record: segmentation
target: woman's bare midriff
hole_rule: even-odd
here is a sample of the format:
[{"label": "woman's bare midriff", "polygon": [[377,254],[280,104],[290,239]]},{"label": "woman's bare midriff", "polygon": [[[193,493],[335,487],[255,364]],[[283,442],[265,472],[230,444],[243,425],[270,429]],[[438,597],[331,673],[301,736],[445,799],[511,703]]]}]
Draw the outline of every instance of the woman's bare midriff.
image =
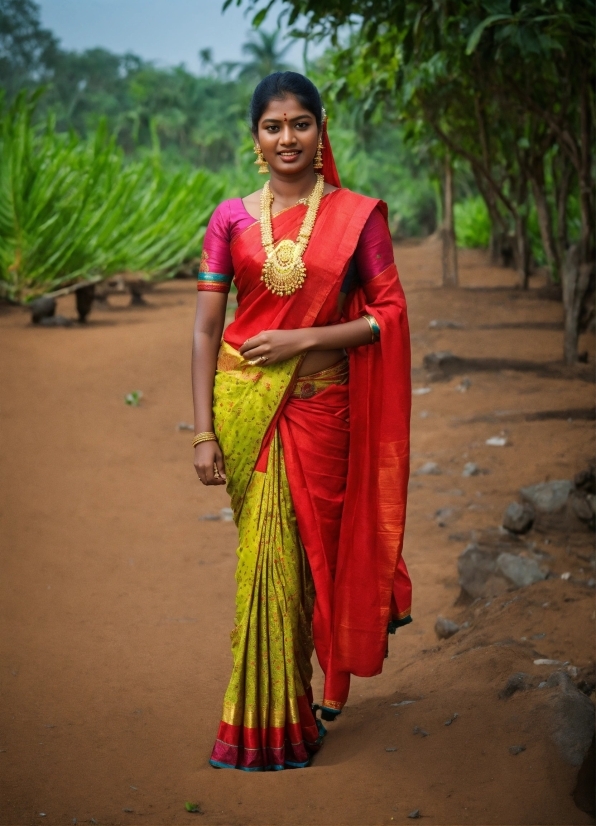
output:
[{"label": "woman's bare midriff", "polygon": [[315,351],[308,352],[301,365],[299,372],[299,376],[304,376],[313,374],[330,367],[342,359],[345,355],[345,351],[341,349],[333,349],[335,350]]}]

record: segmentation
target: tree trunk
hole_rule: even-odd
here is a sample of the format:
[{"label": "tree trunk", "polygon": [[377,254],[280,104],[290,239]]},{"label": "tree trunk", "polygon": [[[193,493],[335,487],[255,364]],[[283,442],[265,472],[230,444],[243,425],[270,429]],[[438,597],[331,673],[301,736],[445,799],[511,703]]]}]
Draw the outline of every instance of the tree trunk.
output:
[{"label": "tree trunk", "polygon": [[530,247],[527,234],[527,225],[526,218],[518,213],[515,217],[515,264],[519,279],[519,284],[522,289],[528,289],[530,257]]},{"label": "tree trunk", "polygon": [[567,218],[568,202],[574,168],[565,153],[561,153],[552,160],[552,176],[555,202],[556,206],[556,235],[555,240],[560,266],[568,246],[568,233]]},{"label": "tree trunk", "polygon": [[565,255],[562,266],[562,276],[563,298],[565,316],[564,331],[564,359],[566,364],[571,365],[577,362],[580,315],[584,299],[589,289],[593,267],[591,262],[581,262],[581,243],[570,246]]},{"label": "tree trunk", "polygon": [[544,187],[544,177],[542,169],[536,174],[532,174],[530,178],[534,200],[536,208],[541,238],[543,247],[547,261],[547,265],[549,272],[550,280],[556,282],[559,277],[560,263],[554,237],[553,231],[551,214]]},{"label": "tree trunk", "polygon": [[445,162],[443,217],[441,230],[442,248],[442,270],[443,286],[458,286],[457,252],[454,222],[453,197],[453,170],[451,158],[447,155]]}]

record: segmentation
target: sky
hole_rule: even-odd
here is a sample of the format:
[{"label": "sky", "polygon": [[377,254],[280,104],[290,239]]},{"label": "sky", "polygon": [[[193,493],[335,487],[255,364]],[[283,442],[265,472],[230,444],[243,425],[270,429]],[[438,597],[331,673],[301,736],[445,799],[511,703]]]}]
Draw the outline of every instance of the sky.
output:
[{"label": "sky", "polygon": [[[37,0],[41,10],[42,23],[60,39],[63,48],[77,51],[99,46],[117,53],[132,52],[161,66],[185,64],[190,71],[199,72],[201,67],[198,54],[201,49],[210,48],[216,62],[241,60],[241,47],[251,31],[251,13],[247,14],[244,7],[238,8],[235,4],[222,13],[223,0]],[[286,55],[286,60],[299,70],[303,65],[302,56],[303,43],[299,40]],[[271,29],[277,16],[273,13],[270,25]]]}]

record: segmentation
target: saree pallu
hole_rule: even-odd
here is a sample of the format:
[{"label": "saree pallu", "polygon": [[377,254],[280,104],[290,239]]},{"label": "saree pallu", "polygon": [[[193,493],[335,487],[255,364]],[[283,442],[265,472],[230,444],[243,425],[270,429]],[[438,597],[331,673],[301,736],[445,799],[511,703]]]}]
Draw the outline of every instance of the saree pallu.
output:
[{"label": "saree pallu", "polygon": [[[321,743],[325,730],[312,711],[311,664],[313,645],[325,676],[323,707],[327,716],[339,712],[347,700],[351,673],[367,677],[381,672],[389,628],[409,621],[411,588],[402,553],[408,471],[409,383],[409,339],[404,300],[394,264],[350,295],[341,317],[337,308],[340,288],[364,222],[379,202],[340,189],[324,199],[305,257],[308,276],[302,289],[290,297],[275,297],[264,288],[260,279],[264,257],[258,223],[245,230],[231,245],[239,305],[235,321],[226,329],[218,361],[214,392],[214,428],[224,455],[231,502],[239,534],[235,628],[232,634],[233,668],[211,764],[253,771],[305,766]],[[349,383],[346,360],[314,376],[298,377],[301,356],[272,366],[250,366],[237,351],[245,339],[266,329],[287,329],[338,323],[358,317],[370,311],[381,325],[381,343],[349,350]],[[294,207],[273,219],[275,241],[295,236],[306,208]]]}]

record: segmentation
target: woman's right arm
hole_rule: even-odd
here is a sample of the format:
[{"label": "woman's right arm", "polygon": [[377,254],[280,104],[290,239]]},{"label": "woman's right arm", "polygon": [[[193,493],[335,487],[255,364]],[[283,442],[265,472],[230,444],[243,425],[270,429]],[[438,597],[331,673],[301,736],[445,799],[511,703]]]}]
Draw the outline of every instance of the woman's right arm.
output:
[{"label": "woman's right arm", "polygon": [[[195,434],[213,430],[213,390],[219,347],[224,326],[227,298],[227,294],[219,292],[199,291],[197,295],[196,313],[194,327],[192,361],[192,378]],[[226,483],[224,460],[222,452],[217,441],[200,442],[195,448],[194,465],[201,482],[207,485],[220,485]],[[215,465],[219,473],[219,478],[214,471]]]}]

